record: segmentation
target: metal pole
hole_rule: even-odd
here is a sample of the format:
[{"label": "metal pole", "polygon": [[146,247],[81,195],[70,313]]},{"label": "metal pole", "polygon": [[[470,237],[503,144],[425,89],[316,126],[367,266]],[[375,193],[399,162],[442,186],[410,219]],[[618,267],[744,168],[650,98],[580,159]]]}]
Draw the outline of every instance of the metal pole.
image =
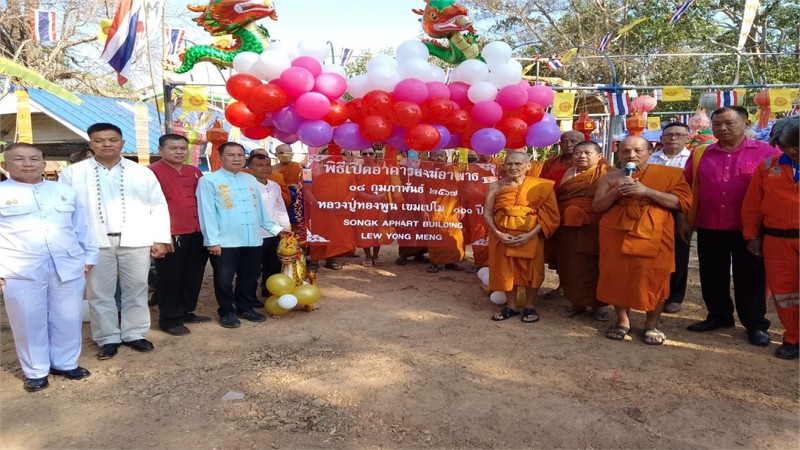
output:
[{"label": "metal pole", "polygon": [[[781,83],[777,84],[741,84],[727,85],[723,84],[717,85],[699,85],[695,86],[683,85],[684,89],[694,90],[743,88],[750,89],[783,88],[781,87],[800,87],[800,83]],[[551,86],[551,89],[558,91],[568,90],[599,91],[606,91],[609,89],[604,86],[575,86],[569,87]],[[662,89],[667,86],[644,86],[631,85],[627,86],[621,86],[617,89],[624,90],[647,90]]]},{"label": "metal pole", "polygon": [[336,64],[334,48],[332,42],[330,41],[325,42],[328,44],[331,52],[331,60],[332,64]]},{"label": "metal pole", "polygon": [[165,133],[172,133],[173,129],[172,108],[172,95],[173,85],[164,82],[164,100],[165,122],[164,126],[165,130]]}]

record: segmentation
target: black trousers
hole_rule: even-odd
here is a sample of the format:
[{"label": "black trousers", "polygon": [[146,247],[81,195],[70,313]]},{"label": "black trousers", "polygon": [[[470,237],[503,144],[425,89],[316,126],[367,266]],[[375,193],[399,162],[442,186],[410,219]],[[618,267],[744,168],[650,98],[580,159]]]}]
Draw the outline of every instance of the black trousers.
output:
[{"label": "black trousers", "polygon": [[675,259],[675,270],[670,277],[670,294],[666,301],[668,303],[682,303],[685,297],[686,288],[688,279],[688,266],[690,255],[690,244],[685,243],[679,239],[676,230],[674,247]]},{"label": "black trousers", "polygon": [[280,239],[279,235],[274,237],[264,238],[262,248],[261,271],[261,290],[262,296],[268,296],[269,294],[266,288],[266,281],[272,275],[280,273],[282,268],[282,264],[277,254],[277,250]]},{"label": "black trousers", "polygon": [[702,295],[708,310],[708,319],[733,324],[734,303],[730,294],[730,269],[732,261],[735,305],[737,314],[742,325],[749,330],[760,330],[767,331],[771,322],[765,318],[766,308],[766,288],[764,260],[746,251],[746,242],[743,238],[740,230],[722,230],[698,229],[698,253]]},{"label": "black trousers", "polygon": [[199,232],[195,233],[173,236],[174,253],[169,253],[163,258],[155,260],[156,277],[155,281],[156,295],[159,309],[159,327],[163,330],[183,324],[196,308],[208,259],[208,253],[203,243],[203,235]]},{"label": "black trousers", "polygon": [[[218,313],[221,317],[225,315],[237,312],[241,313],[253,310],[253,305],[259,305],[256,295],[256,290],[260,273],[262,246],[242,247],[222,248],[221,256],[211,256],[210,260],[214,271],[213,276],[215,296],[218,304]],[[236,277],[236,285],[234,289],[234,277]]]}]

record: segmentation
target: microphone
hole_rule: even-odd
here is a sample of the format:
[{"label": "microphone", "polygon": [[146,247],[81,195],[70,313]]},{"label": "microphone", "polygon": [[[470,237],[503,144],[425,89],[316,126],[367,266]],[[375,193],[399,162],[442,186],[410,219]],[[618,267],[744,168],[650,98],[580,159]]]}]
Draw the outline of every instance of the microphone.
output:
[{"label": "microphone", "polygon": [[624,169],[625,170],[625,174],[626,176],[630,176],[636,171],[637,167],[635,163],[633,162],[627,162]]}]

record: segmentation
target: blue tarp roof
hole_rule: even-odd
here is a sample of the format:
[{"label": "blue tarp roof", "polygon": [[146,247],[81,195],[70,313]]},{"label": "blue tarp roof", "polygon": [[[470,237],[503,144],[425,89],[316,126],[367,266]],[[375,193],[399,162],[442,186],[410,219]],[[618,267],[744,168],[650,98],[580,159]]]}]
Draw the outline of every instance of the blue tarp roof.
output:
[{"label": "blue tarp roof", "polygon": [[[81,106],[58,97],[43,90],[30,88],[28,92],[31,99],[45,109],[49,115],[54,116],[78,129],[85,131],[90,125],[100,122],[106,122],[119,126],[126,141],[122,153],[137,154],[136,143],[133,101],[78,94],[75,94],[84,101]],[[155,103],[147,103],[150,118],[149,125],[149,147],[151,155],[158,153],[158,139],[162,134]]]}]

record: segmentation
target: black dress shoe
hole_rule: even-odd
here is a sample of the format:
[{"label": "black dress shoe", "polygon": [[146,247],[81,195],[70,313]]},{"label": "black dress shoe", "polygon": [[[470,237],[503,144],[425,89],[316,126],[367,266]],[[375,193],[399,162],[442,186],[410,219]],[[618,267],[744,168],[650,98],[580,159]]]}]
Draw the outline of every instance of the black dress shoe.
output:
[{"label": "black dress shoe", "polygon": [[781,359],[792,360],[800,358],[800,344],[793,344],[783,343],[777,348],[775,352],[775,356]]},{"label": "black dress shoe", "polygon": [[204,316],[195,315],[194,313],[187,313],[184,317],[183,321],[185,322],[183,323],[200,323],[211,322],[212,320],[210,317]]},{"label": "black dress shoe", "polygon": [[71,380],[77,380],[85,378],[90,376],[91,374],[88,370],[79,366],[74,369],[68,370],[61,370],[53,368],[50,369],[50,373],[53,375],[58,375],[63,376]]},{"label": "black dress shoe", "polygon": [[47,376],[42,378],[26,378],[23,384],[24,390],[28,392],[36,392],[48,387],[49,385]]},{"label": "black dress shoe", "polygon": [[153,350],[154,348],[153,344],[149,341],[145,339],[140,339],[127,342],[123,342],[123,345],[130,347],[134,350],[138,352],[148,352]]},{"label": "black dress shoe", "polygon": [[254,311],[246,311],[241,313],[237,313],[237,316],[245,320],[252,322],[264,322],[267,317]]},{"label": "black dress shoe", "polygon": [[164,332],[173,336],[182,336],[190,334],[190,329],[183,325],[178,325],[173,327],[167,328],[163,330]]},{"label": "black dress shoe", "polygon": [[719,328],[729,328],[734,326],[734,323],[730,322],[723,322],[712,319],[707,319],[688,326],[687,329],[694,332],[703,332],[712,331]]},{"label": "black dress shoe", "polygon": [[748,330],[748,340],[752,345],[761,346],[768,346],[771,340],[771,339],[768,333],[762,330],[756,329]]},{"label": "black dress shoe", "polygon": [[236,328],[240,327],[241,323],[237,318],[235,314],[231,313],[225,315],[221,317],[219,322],[222,327],[229,328]]},{"label": "black dress shoe", "polygon": [[111,358],[115,356],[118,352],[118,348],[120,344],[113,343],[111,344],[106,344],[100,347],[100,349],[97,354],[97,358],[100,360],[106,360]]}]

